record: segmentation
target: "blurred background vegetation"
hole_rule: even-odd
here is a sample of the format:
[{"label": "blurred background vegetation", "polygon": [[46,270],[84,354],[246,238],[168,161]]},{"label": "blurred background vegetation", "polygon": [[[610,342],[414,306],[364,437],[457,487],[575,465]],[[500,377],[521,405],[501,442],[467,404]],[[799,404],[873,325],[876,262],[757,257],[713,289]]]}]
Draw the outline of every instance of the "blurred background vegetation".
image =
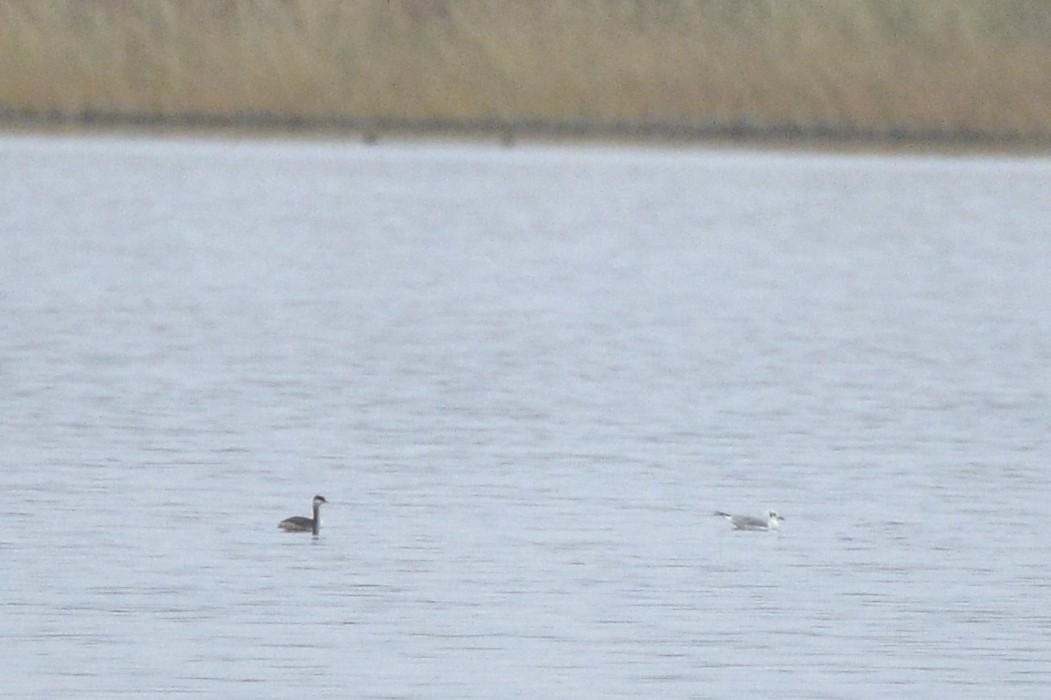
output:
[{"label": "blurred background vegetation", "polygon": [[341,129],[375,133],[491,132],[495,134],[694,138],[717,137],[984,143],[1045,146],[1051,142],[1051,4],[1044,0],[265,0],[0,0],[0,119],[10,124],[139,124]]}]

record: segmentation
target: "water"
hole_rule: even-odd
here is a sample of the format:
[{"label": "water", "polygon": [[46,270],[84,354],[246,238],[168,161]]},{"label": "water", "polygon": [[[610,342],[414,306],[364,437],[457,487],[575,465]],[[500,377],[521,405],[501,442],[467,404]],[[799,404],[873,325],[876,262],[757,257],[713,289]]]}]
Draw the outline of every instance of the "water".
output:
[{"label": "water", "polygon": [[[179,695],[366,698],[627,697],[934,698],[1043,697],[1051,680],[1050,539],[1043,512],[1051,486],[1051,235],[1051,162],[1045,159],[787,154],[689,149],[393,144],[7,136],[0,139],[0,566],[0,663],[3,692],[25,698]],[[760,513],[769,507],[787,517],[781,534],[734,532],[713,510]],[[321,538],[280,533],[278,520],[308,511],[314,492],[329,498]]]}]

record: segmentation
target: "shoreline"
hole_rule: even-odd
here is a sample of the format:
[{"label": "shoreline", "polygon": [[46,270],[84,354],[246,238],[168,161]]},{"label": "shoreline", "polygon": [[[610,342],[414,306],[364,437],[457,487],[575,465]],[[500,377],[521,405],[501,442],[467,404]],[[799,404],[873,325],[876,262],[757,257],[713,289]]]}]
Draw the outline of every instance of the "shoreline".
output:
[{"label": "shoreline", "polygon": [[0,110],[0,131],[7,133],[74,134],[221,135],[234,135],[247,138],[329,138],[370,145],[382,142],[435,141],[490,142],[510,148],[517,144],[552,143],[664,146],[700,146],[844,153],[944,153],[1046,157],[1051,154],[1051,140],[981,134],[965,134],[903,129],[886,133],[861,133],[855,130],[829,128],[813,129],[780,126],[747,128],[733,125],[630,124],[622,123],[598,124],[503,120],[315,119],[258,114],[231,117],[208,115],[167,116],[163,115],[95,112],[75,119],[63,114],[39,115]]}]

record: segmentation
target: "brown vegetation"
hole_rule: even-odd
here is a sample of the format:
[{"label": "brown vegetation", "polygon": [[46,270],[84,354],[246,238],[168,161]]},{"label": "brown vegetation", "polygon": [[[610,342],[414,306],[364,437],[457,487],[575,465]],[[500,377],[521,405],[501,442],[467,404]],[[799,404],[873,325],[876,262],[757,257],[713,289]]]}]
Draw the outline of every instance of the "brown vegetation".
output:
[{"label": "brown vegetation", "polygon": [[1042,0],[792,0],[91,0],[0,0],[0,115],[12,120],[243,124],[428,130],[471,128],[609,134],[792,136],[881,139],[920,138],[1046,143],[1051,141],[1051,8]]}]

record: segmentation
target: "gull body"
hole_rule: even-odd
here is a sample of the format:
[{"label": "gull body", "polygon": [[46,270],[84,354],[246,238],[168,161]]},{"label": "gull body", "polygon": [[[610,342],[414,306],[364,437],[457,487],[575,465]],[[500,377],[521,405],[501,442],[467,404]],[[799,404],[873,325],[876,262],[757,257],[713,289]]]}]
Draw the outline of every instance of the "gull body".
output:
[{"label": "gull body", "polygon": [[766,517],[762,517],[745,515],[736,515],[718,511],[715,514],[727,519],[737,530],[778,530],[780,523],[784,518],[772,510],[767,512]]}]

